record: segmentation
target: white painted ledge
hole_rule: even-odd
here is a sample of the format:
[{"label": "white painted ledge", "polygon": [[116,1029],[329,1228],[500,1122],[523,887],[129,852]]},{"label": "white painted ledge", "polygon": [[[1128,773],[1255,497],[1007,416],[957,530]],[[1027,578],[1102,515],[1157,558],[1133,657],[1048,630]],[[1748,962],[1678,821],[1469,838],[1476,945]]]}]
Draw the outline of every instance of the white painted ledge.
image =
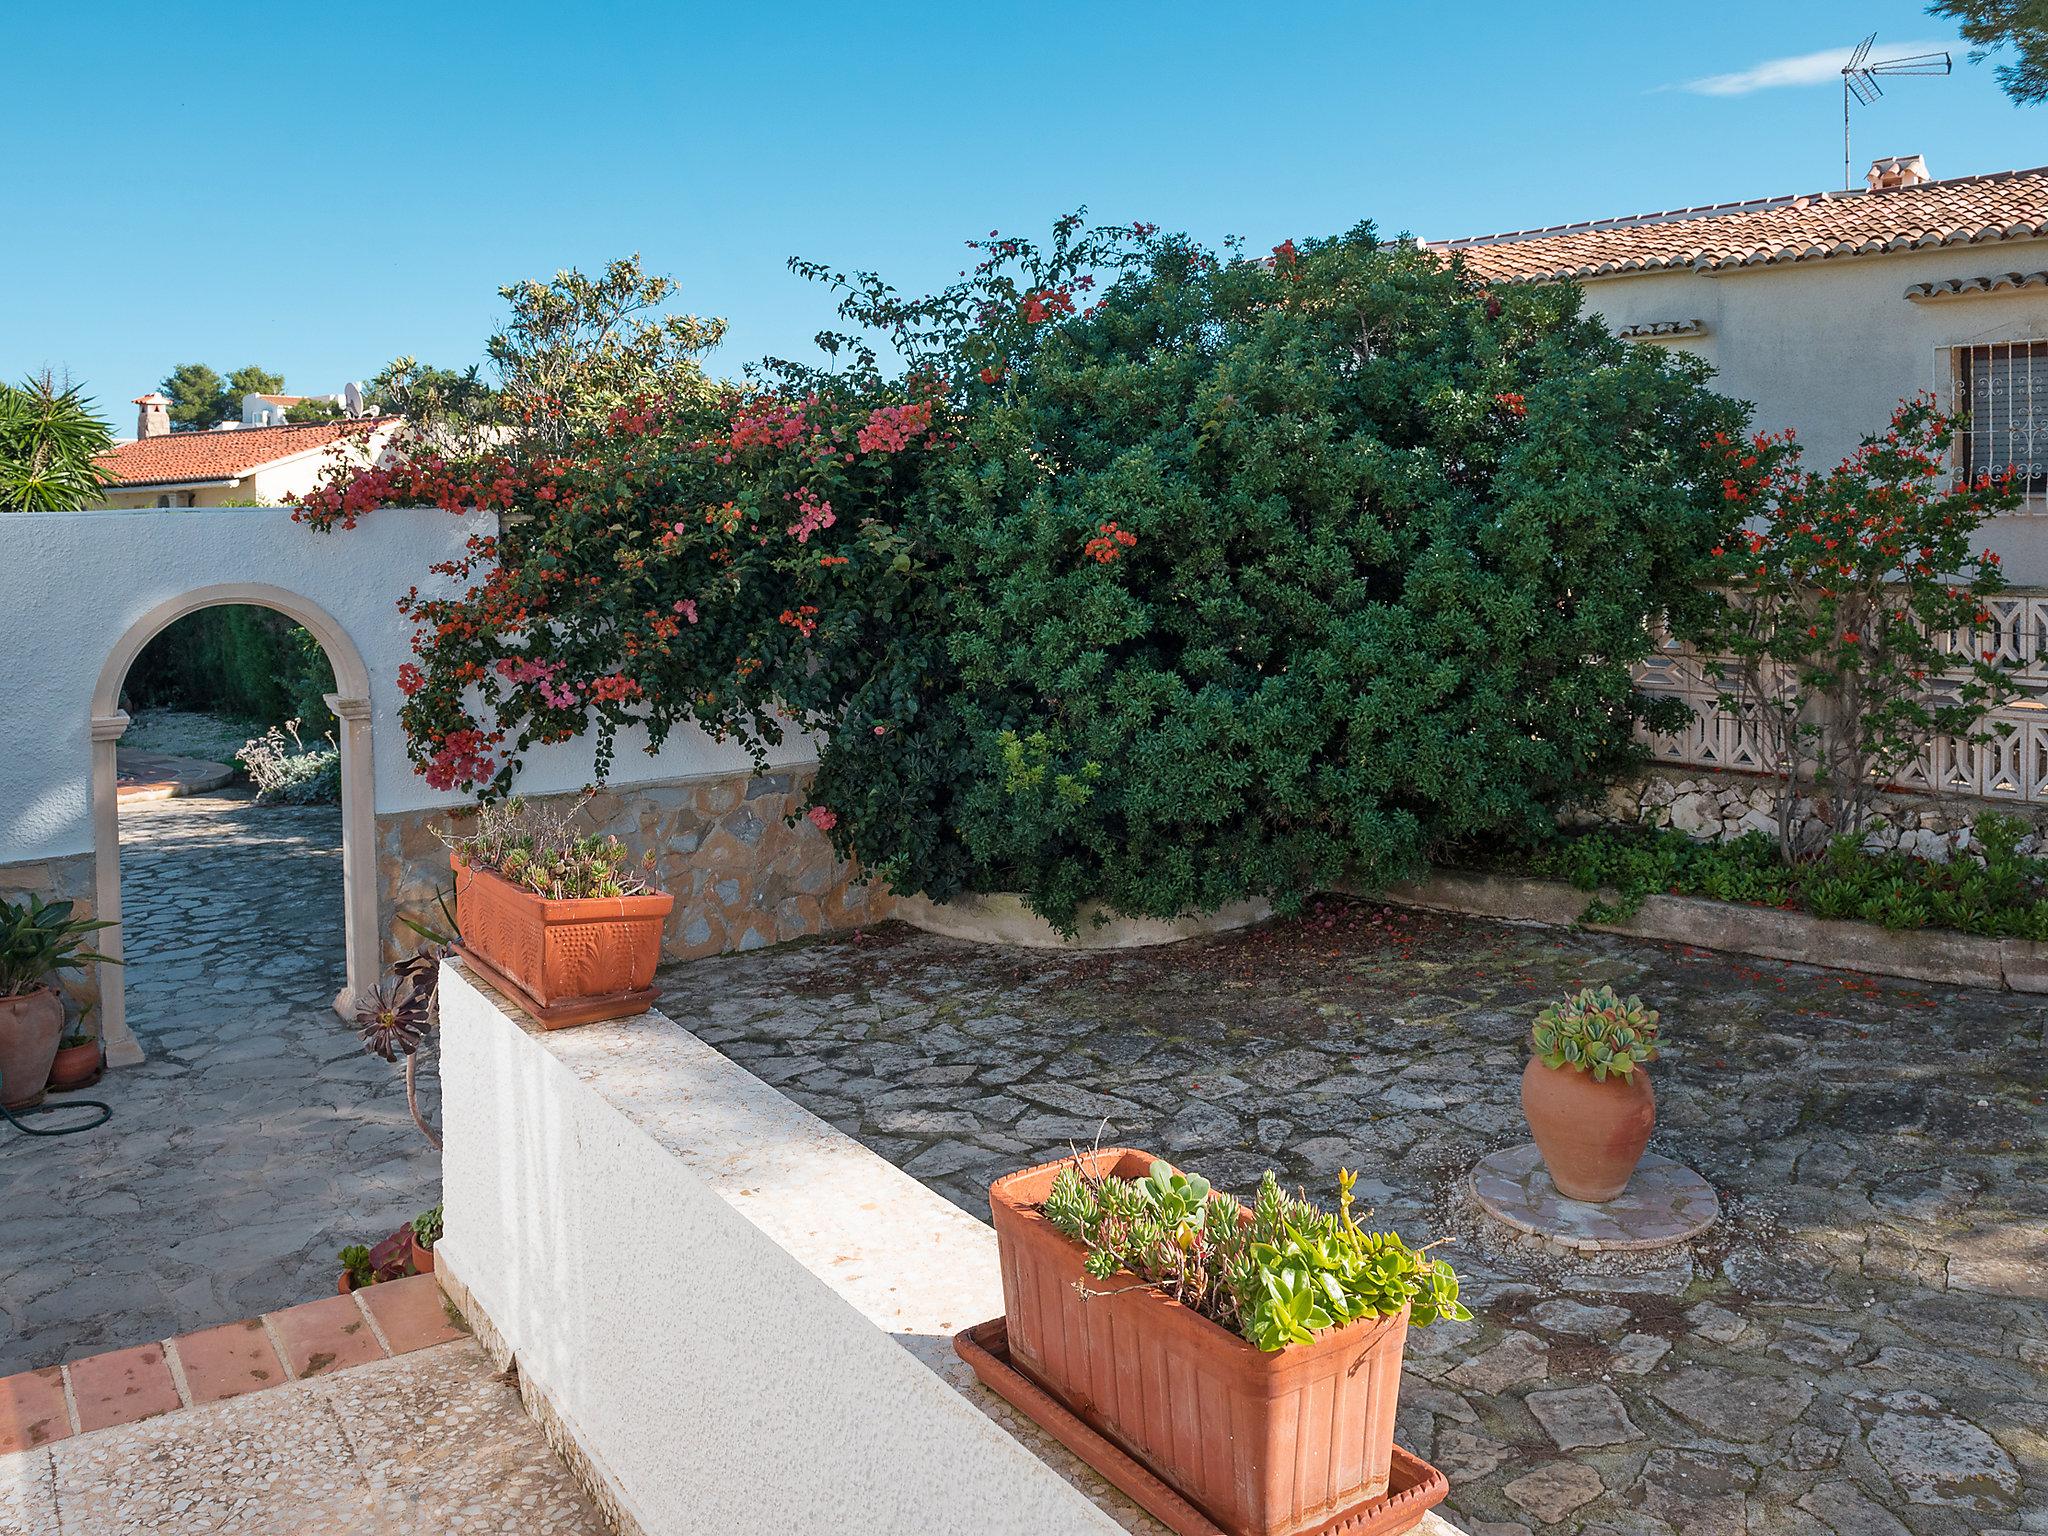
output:
[{"label": "white painted ledge", "polygon": [[[599,1497],[644,1536],[766,1536],[827,1528],[839,1536],[1071,1536],[1164,1529],[978,1384],[951,1348],[952,1335],[1003,1310],[994,1231],[797,1105],[662,1015],[545,1033],[452,961],[441,972],[446,1225],[438,1260],[492,1348],[516,1359],[528,1399]],[[1432,1515],[1422,1536],[1458,1536]]]}]

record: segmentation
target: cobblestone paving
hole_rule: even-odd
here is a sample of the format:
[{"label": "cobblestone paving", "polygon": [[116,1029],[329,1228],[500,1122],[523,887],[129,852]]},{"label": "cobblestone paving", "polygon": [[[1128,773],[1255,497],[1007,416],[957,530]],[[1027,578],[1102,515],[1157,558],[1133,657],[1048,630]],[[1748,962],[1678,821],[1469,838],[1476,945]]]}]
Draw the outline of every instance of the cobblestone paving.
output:
[{"label": "cobblestone paving", "polygon": [[[896,927],[675,967],[663,975],[669,1012],[752,1070],[979,1215],[991,1176],[1096,1138],[1154,1148],[1242,1190],[1268,1165],[1320,1192],[1350,1165],[1384,1221],[1417,1240],[1452,1233],[1476,1321],[1413,1333],[1399,1435],[1453,1477],[1449,1511],[1476,1536],[1836,1533],[1840,1536],[2048,1531],[2048,1078],[2043,1003],[2006,994],[1921,986],[1580,934],[1329,902],[1301,920],[1163,950],[1084,956],[973,947]],[[1574,1258],[1535,1249],[1471,1212],[1459,1182],[1481,1154],[1526,1139],[1517,1101],[1521,1037],[1536,1006],[1565,988],[1607,980],[1663,1009],[1673,1045],[1655,1071],[1661,1118],[1653,1148],[1706,1174],[1724,1200],[1724,1221],[1683,1250]]]},{"label": "cobblestone paving", "polygon": [[338,807],[270,808],[225,795],[124,806],[122,828],[129,1017],[150,1058],[141,1066],[115,1070],[85,1095],[112,1103],[115,1118],[99,1130],[60,1139],[29,1139],[0,1124],[0,1375],[274,1310],[332,1291],[339,1246],[381,1237],[438,1198],[439,1159],[410,1122],[397,1070],[363,1053],[330,1002],[344,980]]}]

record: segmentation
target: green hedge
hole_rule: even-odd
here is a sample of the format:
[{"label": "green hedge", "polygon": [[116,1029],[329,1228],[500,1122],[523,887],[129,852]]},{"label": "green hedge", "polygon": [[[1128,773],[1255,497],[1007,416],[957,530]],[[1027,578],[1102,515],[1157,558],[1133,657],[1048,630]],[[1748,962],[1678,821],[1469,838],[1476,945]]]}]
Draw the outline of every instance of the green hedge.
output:
[{"label": "green hedge", "polygon": [[253,718],[268,723],[299,719],[304,737],[315,740],[333,726],[323,698],[335,688],[332,669],[312,634],[275,611],[253,606],[227,606],[201,610],[175,622],[153,639],[131,667],[123,689],[132,707],[180,709]]}]

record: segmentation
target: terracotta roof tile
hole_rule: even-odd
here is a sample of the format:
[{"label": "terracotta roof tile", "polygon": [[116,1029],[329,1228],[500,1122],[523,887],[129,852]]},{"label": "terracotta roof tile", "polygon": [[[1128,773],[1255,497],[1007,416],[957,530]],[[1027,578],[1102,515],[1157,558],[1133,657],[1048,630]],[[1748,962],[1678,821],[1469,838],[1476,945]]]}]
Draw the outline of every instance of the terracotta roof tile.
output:
[{"label": "terracotta roof tile", "polygon": [[116,485],[145,485],[232,480],[277,460],[325,447],[350,434],[371,431],[382,423],[376,419],[314,424],[179,432],[119,444],[99,456],[98,462],[110,472]]},{"label": "terracotta roof tile", "polygon": [[2048,167],[1931,181],[1900,188],[1779,197],[1431,243],[1427,248],[1457,253],[1473,276],[1489,281],[1552,280],[1674,269],[1709,270],[2048,236]]}]

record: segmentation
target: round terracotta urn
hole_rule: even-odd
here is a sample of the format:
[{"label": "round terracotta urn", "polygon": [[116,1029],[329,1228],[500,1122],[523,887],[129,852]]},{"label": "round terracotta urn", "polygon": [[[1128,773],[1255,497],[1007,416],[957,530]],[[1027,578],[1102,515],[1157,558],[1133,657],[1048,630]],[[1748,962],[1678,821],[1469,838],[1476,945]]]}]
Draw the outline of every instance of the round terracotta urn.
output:
[{"label": "round terracotta urn", "polygon": [[0,998],[0,1105],[18,1110],[41,1102],[66,1021],[64,1002],[54,989],[46,986],[25,994]]},{"label": "round terracotta urn", "polygon": [[1554,1184],[1567,1199],[1600,1204],[1621,1196],[1641,1158],[1655,1123],[1655,1102],[1647,1071],[1640,1067],[1625,1077],[1615,1075],[1597,1083],[1590,1073],[1569,1068],[1551,1068],[1531,1056],[1522,1079],[1522,1101],[1525,1117]]}]

